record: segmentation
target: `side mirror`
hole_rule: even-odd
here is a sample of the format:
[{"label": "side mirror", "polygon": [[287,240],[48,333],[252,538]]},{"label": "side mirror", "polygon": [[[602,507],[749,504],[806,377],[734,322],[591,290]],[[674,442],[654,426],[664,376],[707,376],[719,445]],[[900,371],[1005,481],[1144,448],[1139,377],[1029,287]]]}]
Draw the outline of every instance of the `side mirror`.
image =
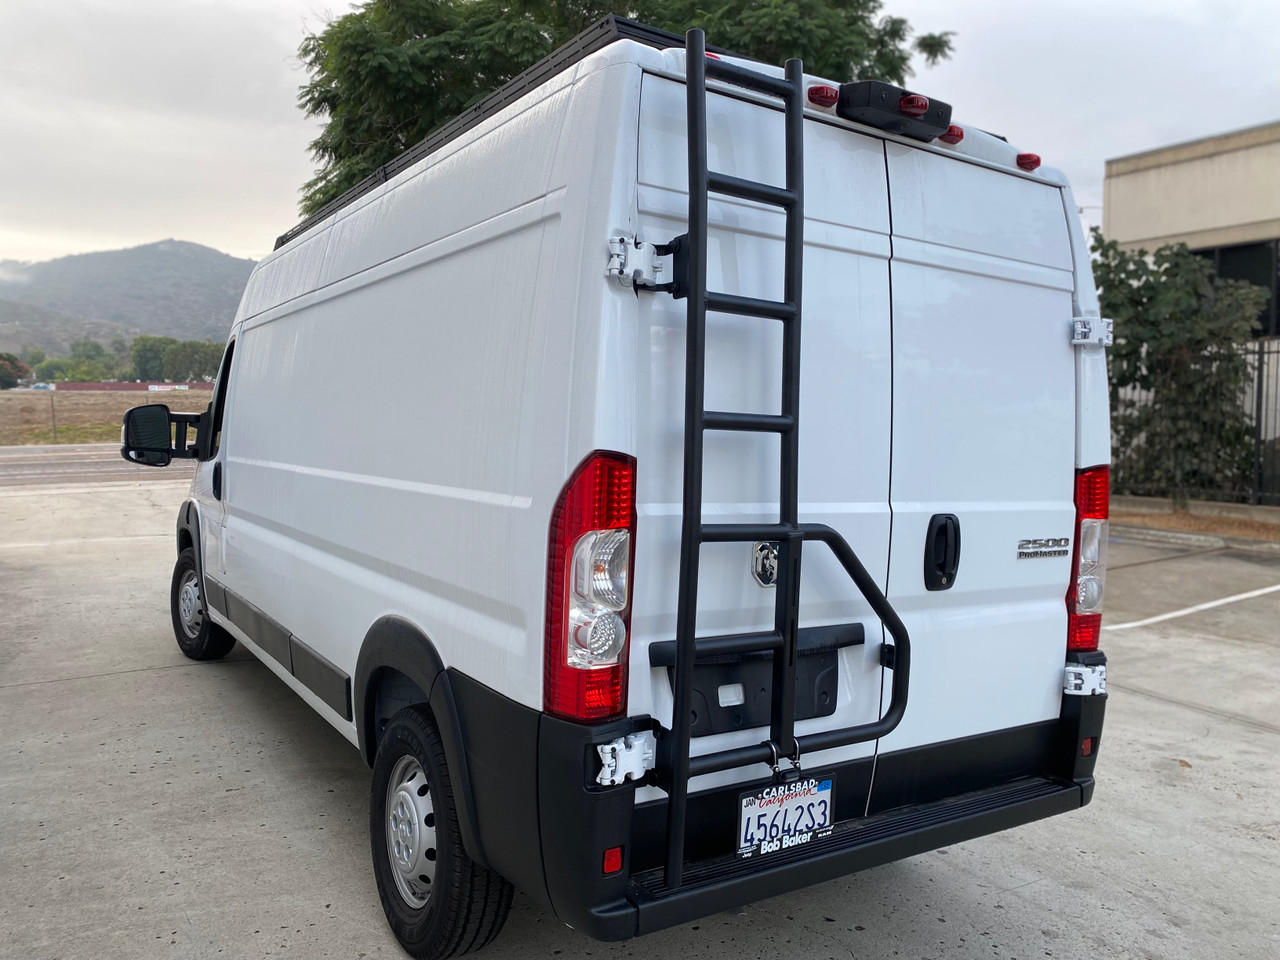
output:
[{"label": "side mirror", "polygon": [[173,458],[197,458],[197,446],[188,446],[188,427],[195,428],[197,436],[206,417],[198,414],[173,413],[164,404],[136,406],[125,413],[123,421],[121,454],[128,462],[157,467],[168,466]]}]

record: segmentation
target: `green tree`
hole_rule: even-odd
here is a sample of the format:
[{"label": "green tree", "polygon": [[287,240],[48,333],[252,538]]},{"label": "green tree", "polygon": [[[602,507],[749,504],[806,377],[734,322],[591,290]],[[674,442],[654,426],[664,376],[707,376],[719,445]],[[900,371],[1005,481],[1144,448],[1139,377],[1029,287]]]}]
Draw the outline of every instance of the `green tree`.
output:
[{"label": "green tree", "polygon": [[180,342],[171,337],[161,337],[146,335],[140,335],[134,339],[131,348],[134,375],[140,381],[156,381],[164,379],[164,359],[166,351]]},{"label": "green tree", "polygon": [[46,359],[45,351],[37,348],[32,348],[28,347],[21,352],[21,359],[23,363],[32,368],[41,363]]},{"label": "green tree", "polygon": [[536,0],[513,4],[503,0],[367,0],[359,8],[329,22],[321,32],[305,37],[298,54],[312,79],[300,88],[299,103],[309,117],[323,118],[326,126],[310,146],[320,169],[302,190],[301,211],[313,212],[608,13],[622,14],[680,34],[693,25],[705,28],[711,43],[773,64],[801,56],[809,73],[843,81],[862,76],[902,83],[909,74],[913,51],[932,64],[952,53],[951,32],[915,36],[905,18],[881,15],[882,0],[749,0],[706,9],[696,0],[634,0],[630,6],[595,0],[566,3]]},{"label": "green tree", "polygon": [[55,357],[43,360],[33,368],[33,375],[36,380],[43,382],[64,381],[69,379],[68,374],[70,363],[66,358],[59,358]]},{"label": "green tree", "polygon": [[191,382],[213,379],[216,375],[224,348],[219,343],[196,341],[185,341],[171,346],[164,354],[164,376],[168,381]]},{"label": "green tree", "polygon": [[1191,495],[1218,497],[1250,489],[1253,433],[1246,398],[1251,381],[1247,347],[1269,293],[1262,287],[1218,277],[1210,261],[1189,251],[1185,244],[1160,247],[1153,255],[1142,250],[1125,252],[1093,230],[1094,273],[1104,314],[1115,321],[1115,343],[1109,355],[1113,445],[1113,487],[1117,492],[1168,495],[1183,503]]},{"label": "green tree", "polygon": [[0,390],[6,390],[15,387],[20,379],[27,379],[31,374],[30,369],[18,357],[11,353],[0,353]]},{"label": "green tree", "polygon": [[86,339],[70,343],[70,360],[75,361],[93,363],[107,362],[110,358],[109,354],[102,344],[95,341]]}]

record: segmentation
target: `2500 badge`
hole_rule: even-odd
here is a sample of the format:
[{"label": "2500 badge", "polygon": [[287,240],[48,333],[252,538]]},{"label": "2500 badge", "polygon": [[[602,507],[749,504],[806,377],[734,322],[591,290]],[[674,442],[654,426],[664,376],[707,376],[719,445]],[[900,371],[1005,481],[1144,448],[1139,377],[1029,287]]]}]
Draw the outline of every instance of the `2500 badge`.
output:
[{"label": "2500 badge", "polygon": [[1032,539],[1023,539],[1018,542],[1017,555],[1018,560],[1024,559],[1068,556],[1068,549],[1070,545],[1070,537],[1062,538]]}]

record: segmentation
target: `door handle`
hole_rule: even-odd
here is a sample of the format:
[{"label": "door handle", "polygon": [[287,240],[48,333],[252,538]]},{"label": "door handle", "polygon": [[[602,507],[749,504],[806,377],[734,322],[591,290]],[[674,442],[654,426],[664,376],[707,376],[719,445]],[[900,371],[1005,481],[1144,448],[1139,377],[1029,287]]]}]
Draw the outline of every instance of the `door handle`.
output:
[{"label": "door handle", "polygon": [[931,517],[926,537],[924,557],[924,581],[927,590],[934,591],[949,589],[955,581],[960,555],[960,525],[957,516],[948,514],[938,514]]},{"label": "door handle", "polygon": [[222,462],[218,461],[213,465],[212,480],[212,492],[215,499],[221,501],[222,499]]}]

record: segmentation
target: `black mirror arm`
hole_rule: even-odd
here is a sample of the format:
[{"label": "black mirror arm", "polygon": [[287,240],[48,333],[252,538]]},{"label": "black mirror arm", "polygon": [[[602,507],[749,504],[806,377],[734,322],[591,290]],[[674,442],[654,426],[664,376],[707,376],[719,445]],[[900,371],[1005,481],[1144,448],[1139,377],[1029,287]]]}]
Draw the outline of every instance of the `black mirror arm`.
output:
[{"label": "black mirror arm", "polygon": [[[200,443],[202,428],[208,421],[207,410],[205,414],[170,412],[170,422],[179,428],[174,431],[175,445],[171,452],[173,457],[177,458],[200,459],[201,447]],[[192,443],[188,445],[188,427],[192,430]]]}]

